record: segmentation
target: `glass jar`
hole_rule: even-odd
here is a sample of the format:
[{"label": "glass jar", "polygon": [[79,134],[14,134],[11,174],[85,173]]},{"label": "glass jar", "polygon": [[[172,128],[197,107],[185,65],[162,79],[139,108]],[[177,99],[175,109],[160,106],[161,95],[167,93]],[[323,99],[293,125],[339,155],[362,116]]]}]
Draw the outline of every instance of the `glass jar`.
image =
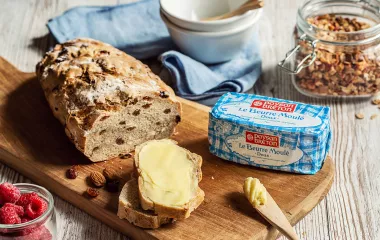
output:
[{"label": "glass jar", "polygon": [[27,240],[31,239],[48,240],[53,240],[57,239],[56,226],[56,219],[54,207],[54,201],[53,197],[49,191],[42,187],[32,184],[23,183],[13,184],[19,189],[21,193],[28,193],[35,192],[43,199],[48,203],[48,208],[42,215],[37,218],[27,222],[19,224],[0,224],[0,240]]},{"label": "glass jar", "polygon": [[296,27],[294,32],[295,42],[295,47],[287,53],[286,58],[278,64],[283,70],[293,75],[292,80],[294,85],[298,91],[308,96],[317,97],[370,97],[380,90],[380,1],[374,0],[348,0],[344,1],[334,0],[308,0],[298,10]]}]

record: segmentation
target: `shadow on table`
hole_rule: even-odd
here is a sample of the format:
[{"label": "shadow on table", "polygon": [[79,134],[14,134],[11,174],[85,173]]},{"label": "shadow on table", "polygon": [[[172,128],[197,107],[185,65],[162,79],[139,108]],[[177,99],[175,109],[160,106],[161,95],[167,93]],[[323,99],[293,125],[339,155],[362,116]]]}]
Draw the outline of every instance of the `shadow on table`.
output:
[{"label": "shadow on table", "polygon": [[28,48],[29,48],[37,52],[42,52],[42,53],[46,52],[50,50],[58,43],[53,36],[49,33],[46,34],[40,37],[33,38],[28,46]]},{"label": "shadow on table", "polygon": [[65,134],[63,126],[59,122],[53,115],[44,96],[43,92],[36,77],[28,80],[13,92],[10,94],[6,103],[6,115],[5,113],[6,122],[9,127],[9,136],[15,141],[7,144],[11,144],[17,145],[17,148],[13,146],[8,147],[16,149],[22,155],[32,155],[33,160],[40,161],[47,164],[60,165],[69,165],[90,163],[85,156],[78,151]]}]

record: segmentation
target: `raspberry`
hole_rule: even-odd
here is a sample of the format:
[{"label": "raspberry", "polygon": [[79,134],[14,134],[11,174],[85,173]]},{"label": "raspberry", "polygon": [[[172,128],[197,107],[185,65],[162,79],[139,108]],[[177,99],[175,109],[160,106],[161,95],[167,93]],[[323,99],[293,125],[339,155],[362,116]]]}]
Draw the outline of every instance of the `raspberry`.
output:
[{"label": "raspberry", "polygon": [[37,196],[36,198],[35,196],[30,198],[30,203],[24,208],[25,212],[25,213],[29,218],[34,219],[42,215],[47,209],[47,202],[41,198]]},{"label": "raspberry", "polygon": [[21,219],[21,223],[24,223],[30,221],[32,220],[26,217],[22,217]]},{"label": "raspberry", "polygon": [[19,199],[21,194],[19,189],[13,185],[9,183],[4,183],[0,184],[0,204],[10,203],[14,203]]},{"label": "raspberry", "polygon": [[30,199],[33,197],[38,197],[38,194],[34,192],[30,193],[21,194],[21,196],[17,202],[16,201],[16,205],[23,206],[21,207],[25,207],[30,203]]},{"label": "raspberry", "polygon": [[15,207],[14,207],[5,206],[0,209],[0,223],[3,224],[16,224],[21,223],[21,220],[19,216],[16,212],[16,211]]},{"label": "raspberry", "polygon": [[16,205],[11,203],[8,203],[4,204],[2,208],[12,208],[20,218],[21,217],[24,215],[24,208],[21,206]]}]

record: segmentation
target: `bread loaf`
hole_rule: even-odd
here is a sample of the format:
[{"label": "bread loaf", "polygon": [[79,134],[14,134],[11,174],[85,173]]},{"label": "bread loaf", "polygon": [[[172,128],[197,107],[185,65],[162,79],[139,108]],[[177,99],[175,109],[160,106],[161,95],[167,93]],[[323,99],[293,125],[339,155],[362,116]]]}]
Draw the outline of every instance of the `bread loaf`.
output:
[{"label": "bread loaf", "polygon": [[116,157],[121,154],[126,154],[133,150],[135,146],[149,140],[167,138],[173,133],[175,126],[181,121],[181,105],[175,97],[173,90],[164,83],[144,64],[132,57],[107,44],[95,40],[82,38],[56,45],[54,49],[46,54],[36,67],[36,72],[41,85],[54,116],[63,124],[67,135],[79,150],[83,152],[91,161],[97,162]]}]

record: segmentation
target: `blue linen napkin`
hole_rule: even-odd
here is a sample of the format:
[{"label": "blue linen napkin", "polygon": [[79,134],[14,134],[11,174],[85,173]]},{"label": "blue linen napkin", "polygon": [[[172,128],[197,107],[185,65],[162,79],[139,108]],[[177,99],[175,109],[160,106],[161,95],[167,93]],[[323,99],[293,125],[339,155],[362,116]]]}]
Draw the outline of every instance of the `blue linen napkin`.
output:
[{"label": "blue linen napkin", "polygon": [[225,63],[210,65],[205,65],[190,58],[177,51],[175,46],[171,39],[167,29],[160,17],[158,0],[143,0],[135,3],[106,7],[77,7],[64,12],[61,16],[51,19],[47,24],[49,30],[56,40],[60,43],[79,37],[90,37],[108,43],[139,59],[147,59],[162,54],[159,58],[165,68],[169,70],[173,79],[172,86],[178,96],[207,105],[213,105],[220,96],[227,92],[244,92],[252,88],[261,73],[261,60],[258,47],[257,36],[252,36],[252,41],[246,45],[235,59]]}]

